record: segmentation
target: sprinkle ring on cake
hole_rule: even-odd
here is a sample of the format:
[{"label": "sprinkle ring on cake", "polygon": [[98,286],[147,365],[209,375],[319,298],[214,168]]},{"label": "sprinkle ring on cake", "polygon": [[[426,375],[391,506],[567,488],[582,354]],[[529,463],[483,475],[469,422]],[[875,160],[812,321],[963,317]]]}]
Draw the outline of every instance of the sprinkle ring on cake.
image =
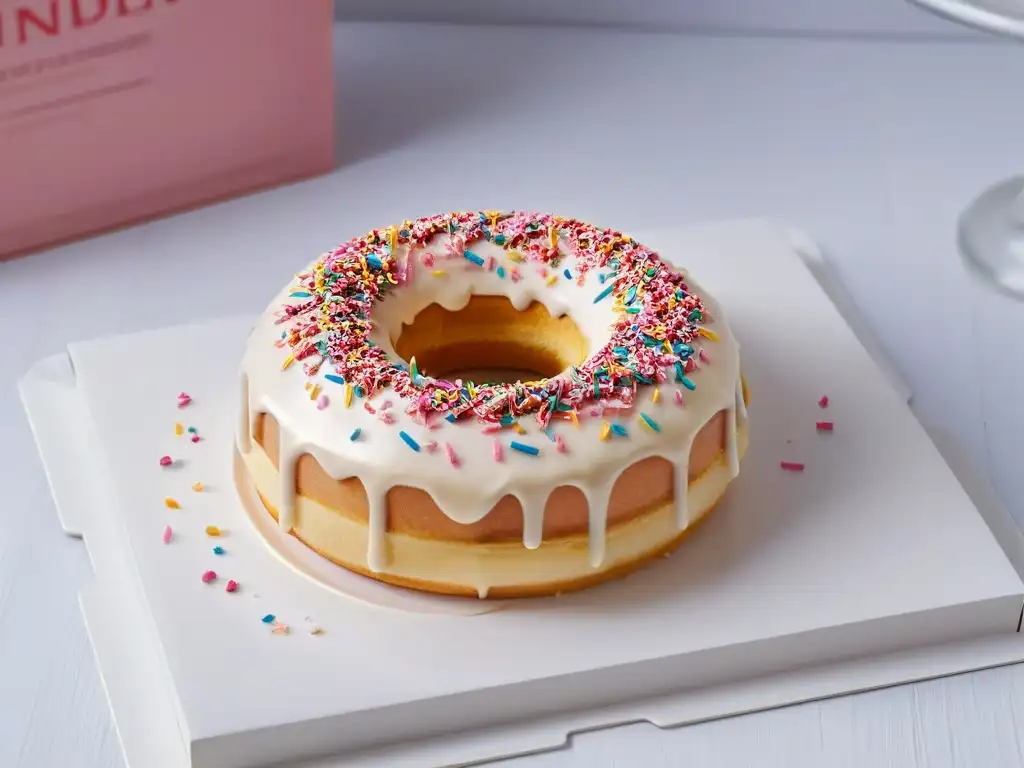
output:
[{"label": "sprinkle ring on cake", "polygon": [[577,589],[628,573],[658,555],[669,553],[713,507],[736,475],[747,444],[747,394],[740,375],[738,346],[714,300],[649,248],[618,232],[547,214],[486,211],[437,215],[370,232],[321,256],[273,301],[252,331],[242,365],[242,401],[237,443],[241,482],[251,482],[264,506],[283,529],[340,566],[388,583],[431,592],[497,597],[541,596]]}]

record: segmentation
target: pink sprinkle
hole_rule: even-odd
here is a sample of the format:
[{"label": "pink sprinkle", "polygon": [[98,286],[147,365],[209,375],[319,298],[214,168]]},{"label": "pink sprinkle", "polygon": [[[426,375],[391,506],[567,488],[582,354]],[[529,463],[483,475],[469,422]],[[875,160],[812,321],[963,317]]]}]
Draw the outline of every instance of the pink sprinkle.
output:
[{"label": "pink sprinkle", "polygon": [[502,426],[499,424],[489,424],[482,428],[482,433],[488,435],[493,434],[502,430]]},{"label": "pink sprinkle", "polygon": [[803,463],[796,462],[782,461],[779,466],[784,470],[789,471],[800,472],[804,471],[805,467]]},{"label": "pink sprinkle", "polygon": [[438,446],[438,442],[433,440],[428,442],[423,446],[425,450],[429,453],[433,453],[437,450]]},{"label": "pink sprinkle", "polygon": [[364,402],[364,409],[368,411],[368,412],[372,414],[376,414],[377,412],[375,408],[367,401],[368,402]]},{"label": "pink sprinkle", "polygon": [[318,398],[316,402],[316,406],[318,410],[322,410],[327,407],[329,403],[329,399],[327,395],[321,394]]},{"label": "pink sprinkle", "polygon": [[496,260],[493,256],[489,256],[487,263],[487,269],[490,271],[494,271],[496,264]]},{"label": "pink sprinkle", "polygon": [[210,583],[216,580],[217,575],[213,570],[208,570],[202,574],[201,580],[205,583]]},{"label": "pink sprinkle", "polygon": [[699,359],[704,362],[710,362],[710,359],[704,348],[701,348],[698,353]]},{"label": "pink sprinkle", "polygon": [[159,461],[160,466],[165,467],[172,465],[173,461],[170,456],[162,456]]},{"label": "pink sprinkle", "polygon": [[497,439],[495,439],[492,444],[492,453],[494,460],[498,462],[502,461],[503,455],[503,451],[501,442]]},{"label": "pink sprinkle", "polygon": [[674,398],[676,404],[681,406],[684,402],[683,397],[681,390],[677,389],[674,392]]},{"label": "pink sprinkle", "polygon": [[191,403],[192,399],[187,393],[182,392],[178,396],[177,401],[177,405],[179,408],[183,408]]},{"label": "pink sprinkle", "polygon": [[818,402],[819,407],[824,409],[828,407],[829,403],[829,398],[827,395],[823,395]]},{"label": "pink sprinkle", "polygon": [[425,425],[429,431],[433,431],[439,429],[441,425],[439,423],[432,421],[428,421]]},{"label": "pink sprinkle", "polygon": [[432,253],[428,252],[424,252],[420,257],[421,261],[425,267],[429,267],[433,266],[434,262],[434,257]]},{"label": "pink sprinkle", "polygon": [[201,440],[198,434],[193,434],[191,437],[191,442],[193,443],[197,443]]},{"label": "pink sprinkle", "polygon": [[378,419],[387,425],[395,423],[396,419],[391,413],[384,411],[379,414]]},{"label": "pink sprinkle", "polygon": [[688,358],[686,361],[684,371],[685,369],[685,373],[690,373],[694,371],[697,367],[697,365],[693,358]]},{"label": "pink sprinkle", "polygon": [[380,411],[384,411],[391,407],[393,403],[391,400],[385,400],[380,404],[379,409]]},{"label": "pink sprinkle", "polygon": [[167,525],[163,531],[162,540],[164,544],[170,543],[173,534],[171,526]]},{"label": "pink sprinkle", "polygon": [[445,443],[445,452],[450,464],[457,469],[460,465],[460,462],[455,452],[453,446],[449,443]]},{"label": "pink sprinkle", "polygon": [[509,275],[513,283],[517,283],[521,278],[521,276],[517,268],[514,267],[509,270]]},{"label": "pink sprinkle", "polygon": [[557,452],[562,453],[566,453],[568,450],[567,446],[564,440],[560,434],[556,435],[555,443]]},{"label": "pink sprinkle", "polygon": [[601,414],[601,410],[597,408],[591,408],[589,412],[589,415],[593,417],[599,417]]},{"label": "pink sprinkle", "polygon": [[226,587],[226,591],[229,593],[233,593],[238,589],[238,585],[237,581],[233,580],[228,580]]},{"label": "pink sprinkle", "polygon": [[830,432],[834,430],[834,423],[829,421],[817,421],[816,424],[816,429],[819,431],[826,431]]}]

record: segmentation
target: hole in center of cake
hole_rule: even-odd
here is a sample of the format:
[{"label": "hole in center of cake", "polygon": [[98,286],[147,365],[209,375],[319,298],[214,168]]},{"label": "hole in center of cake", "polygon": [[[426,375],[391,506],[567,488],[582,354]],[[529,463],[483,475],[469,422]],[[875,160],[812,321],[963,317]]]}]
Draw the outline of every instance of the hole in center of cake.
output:
[{"label": "hole in center of cake", "polygon": [[506,296],[474,295],[463,309],[452,311],[434,303],[419,312],[411,324],[404,325],[393,345],[398,355],[407,361],[415,357],[418,370],[424,375],[447,380],[463,379],[480,384],[539,380],[556,376],[573,365],[580,365],[587,357],[588,341],[570,315],[553,316],[543,304],[535,301],[523,310],[517,310]]}]

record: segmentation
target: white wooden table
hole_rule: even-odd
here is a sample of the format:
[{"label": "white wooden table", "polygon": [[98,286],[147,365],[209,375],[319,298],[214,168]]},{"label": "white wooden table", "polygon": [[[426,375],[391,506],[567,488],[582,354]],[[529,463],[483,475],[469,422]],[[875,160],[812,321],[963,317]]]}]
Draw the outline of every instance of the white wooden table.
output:
[{"label": "white wooden table", "polygon": [[[915,394],[916,410],[930,428],[952,433],[989,475],[1018,521],[1024,520],[1024,474],[1017,467],[1024,412],[1018,384],[1024,380],[1024,307],[971,284],[956,258],[952,228],[959,208],[983,186],[1024,167],[1024,109],[1018,96],[1024,77],[1024,47],[992,41],[917,41],[663,36],[564,30],[368,25],[337,29],[341,168],[335,174],[0,265],[0,315],[5,331],[0,360],[0,485],[4,490],[0,529],[0,766],[121,766],[120,753],[76,601],[77,589],[91,577],[84,545],[61,535],[14,381],[36,358],[59,351],[71,340],[262,309],[270,294],[309,256],[361,230],[399,218],[464,207],[551,209],[630,229],[747,215],[767,215],[804,228],[816,238]],[[505,762],[510,766],[915,766],[1023,766],[1024,668],[1012,667],[664,732],[642,725],[580,735],[569,750]]]}]

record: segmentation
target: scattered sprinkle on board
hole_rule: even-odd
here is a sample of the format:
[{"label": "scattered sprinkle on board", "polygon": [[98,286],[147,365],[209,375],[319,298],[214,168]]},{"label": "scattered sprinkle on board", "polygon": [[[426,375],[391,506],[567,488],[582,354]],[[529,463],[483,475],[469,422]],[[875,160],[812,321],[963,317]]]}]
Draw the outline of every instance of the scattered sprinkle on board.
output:
[{"label": "scattered sprinkle on board", "polygon": [[164,501],[165,506],[170,509],[180,509],[181,507],[179,502],[173,498],[167,497]]},{"label": "scattered sprinkle on board", "polygon": [[816,421],[816,427],[817,431],[822,432],[832,432],[834,429],[834,423],[830,421]]},{"label": "scattered sprinkle on board", "polygon": [[172,539],[173,533],[171,525],[167,525],[164,529],[162,536],[162,540],[164,544],[168,544]]},{"label": "scattered sprinkle on board", "polygon": [[829,405],[829,398],[827,395],[823,395],[818,401],[818,406],[823,409],[827,408]]},{"label": "scattered sprinkle on board", "polygon": [[207,570],[202,574],[201,579],[203,583],[211,583],[217,579],[217,573],[211,570]]},{"label": "scattered sprinkle on board", "polygon": [[787,471],[796,472],[803,472],[805,468],[804,464],[799,462],[781,461],[780,466],[783,470]]}]

